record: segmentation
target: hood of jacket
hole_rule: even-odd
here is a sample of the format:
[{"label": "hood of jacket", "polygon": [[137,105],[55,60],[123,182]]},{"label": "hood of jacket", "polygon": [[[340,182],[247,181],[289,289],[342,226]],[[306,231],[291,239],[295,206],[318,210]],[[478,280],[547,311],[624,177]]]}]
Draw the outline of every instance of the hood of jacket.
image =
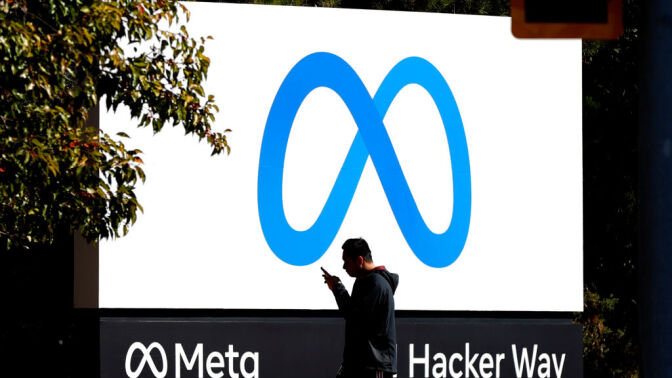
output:
[{"label": "hood of jacket", "polygon": [[399,276],[398,274],[389,272],[384,266],[379,266],[374,269],[373,272],[382,276],[389,283],[393,293],[395,293],[399,282]]}]

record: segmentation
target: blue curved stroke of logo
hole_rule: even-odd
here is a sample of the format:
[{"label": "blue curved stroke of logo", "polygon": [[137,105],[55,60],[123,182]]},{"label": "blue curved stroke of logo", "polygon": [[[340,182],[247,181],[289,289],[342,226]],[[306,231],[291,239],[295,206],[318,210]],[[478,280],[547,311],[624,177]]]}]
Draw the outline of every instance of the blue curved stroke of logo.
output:
[{"label": "blue curved stroke of logo", "polygon": [[[266,241],[277,257],[289,264],[301,266],[315,262],[325,253],[339,230],[354,194],[368,157],[371,158],[399,227],[415,255],[425,264],[432,267],[447,267],[458,258],[465,244],[469,228],[471,212],[471,185],[470,166],[465,133],[457,105],[448,84],[434,66],[422,58],[410,57],[399,62],[388,74],[372,99],[362,81],[349,64],[334,54],[319,52],[306,56],[293,67],[279,88],[269,113],[261,145],[258,179],[258,204],[260,221]],[[286,149],[291,128],[298,109],[309,93],[319,87],[326,87],[338,94],[350,111],[358,130],[342,167],[322,211],[312,226],[306,231],[295,231],[287,222],[282,201],[282,182]],[[424,88],[434,100],[443,122],[449,146],[453,180],[453,213],[449,228],[441,234],[434,233],[425,224],[409,188],[382,120],[398,92],[408,84],[416,84]]]}]

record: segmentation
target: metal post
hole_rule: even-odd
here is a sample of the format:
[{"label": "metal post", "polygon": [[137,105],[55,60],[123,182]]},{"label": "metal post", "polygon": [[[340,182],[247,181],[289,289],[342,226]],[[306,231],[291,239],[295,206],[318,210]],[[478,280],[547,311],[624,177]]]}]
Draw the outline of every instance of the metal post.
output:
[{"label": "metal post", "polygon": [[639,150],[640,168],[640,338],[643,377],[672,377],[672,0],[649,0],[642,2],[643,39],[642,46],[640,112]]}]

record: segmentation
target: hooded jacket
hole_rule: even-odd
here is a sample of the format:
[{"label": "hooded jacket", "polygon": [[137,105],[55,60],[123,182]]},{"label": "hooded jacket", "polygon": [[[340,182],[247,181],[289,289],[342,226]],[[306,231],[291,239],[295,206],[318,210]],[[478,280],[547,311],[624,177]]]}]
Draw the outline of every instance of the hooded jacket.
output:
[{"label": "hooded jacket", "polygon": [[343,356],[343,367],[346,371],[353,372],[365,370],[380,370],[393,373],[397,372],[396,331],[394,309],[394,293],[398,285],[399,276],[386,270],[385,267],[378,267],[361,277],[356,279],[350,296],[341,282],[334,286],[333,291],[339,309],[345,320],[345,344]]}]

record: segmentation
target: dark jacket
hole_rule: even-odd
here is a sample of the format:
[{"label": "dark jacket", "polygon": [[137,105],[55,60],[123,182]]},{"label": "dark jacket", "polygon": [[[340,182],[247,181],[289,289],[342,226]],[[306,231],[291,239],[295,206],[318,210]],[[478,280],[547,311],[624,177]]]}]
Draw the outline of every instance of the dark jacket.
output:
[{"label": "dark jacket", "polygon": [[346,371],[353,372],[365,370],[380,370],[395,373],[397,369],[396,332],[393,295],[398,285],[399,278],[397,274],[391,273],[383,267],[377,267],[365,276],[356,279],[351,296],[340,282],[332,288],[340,311],[346,320],[345,331],[345,344],[343,358],[343,367]]}]

